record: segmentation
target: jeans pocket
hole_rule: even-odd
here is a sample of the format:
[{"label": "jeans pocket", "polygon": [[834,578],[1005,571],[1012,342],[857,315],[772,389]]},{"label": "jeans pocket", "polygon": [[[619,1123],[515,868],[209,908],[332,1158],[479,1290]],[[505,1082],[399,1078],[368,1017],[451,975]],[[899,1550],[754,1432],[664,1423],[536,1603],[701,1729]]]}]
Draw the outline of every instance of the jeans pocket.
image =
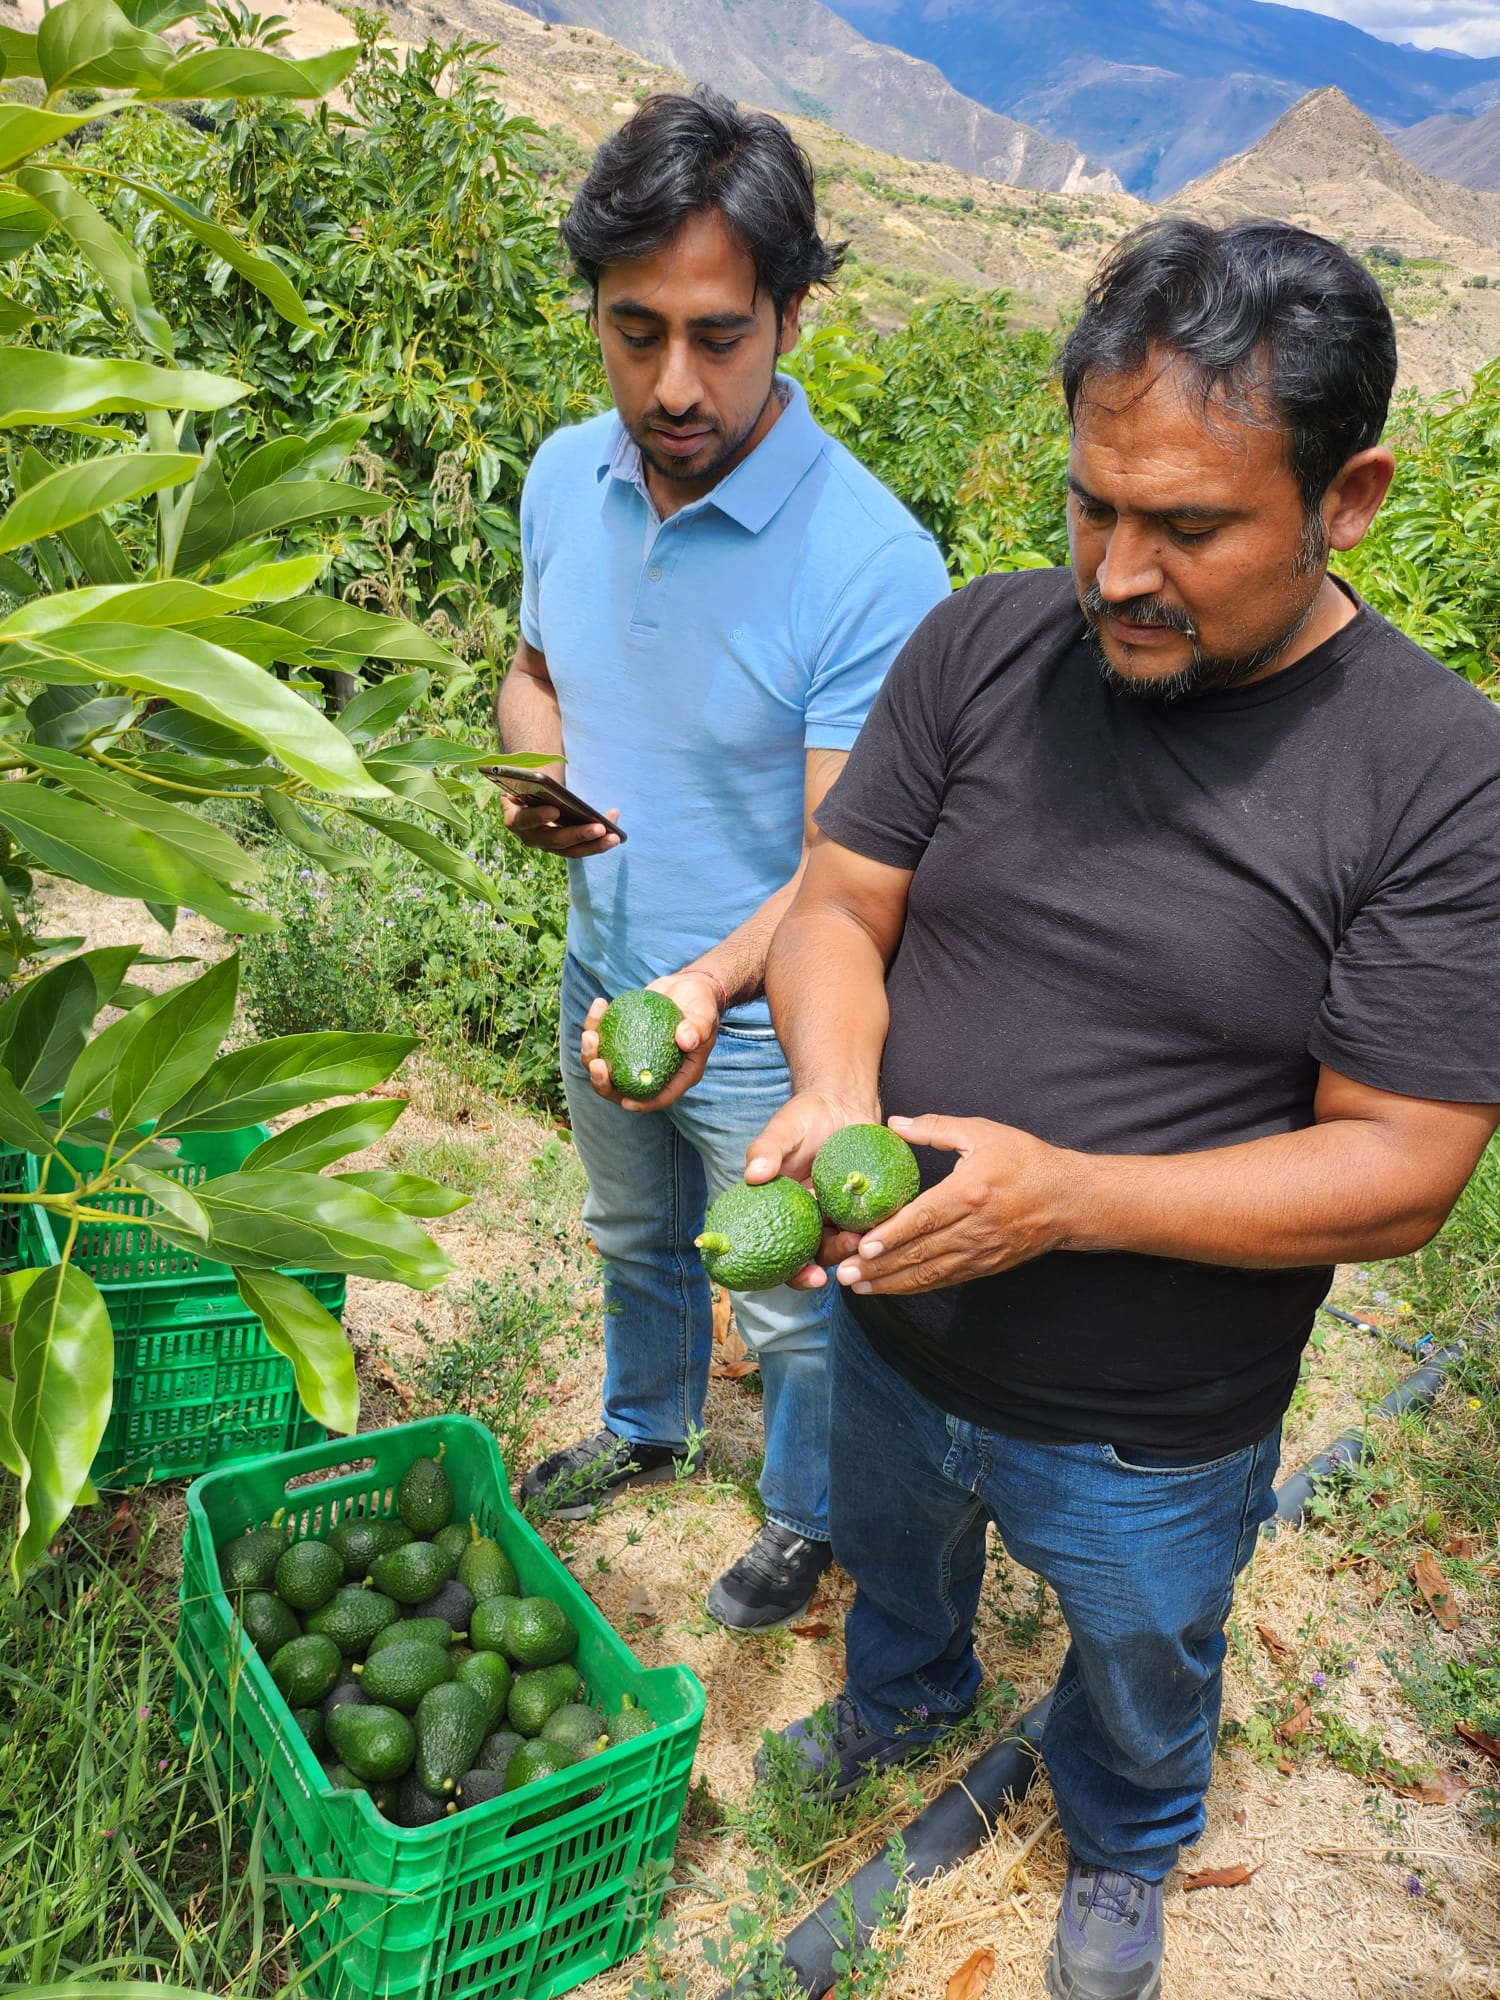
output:
[{"label": "jeans pocket", "polygon": [[1139,1463],[1121,1455],[1112,1444],[1102,1443],[1098,1448],[1105,1463],[1114,1469],[1137,1475],[1168,1479],[1187,1478],[1220,1471],[1249,1456],[1257,1446],[1242,1447],[1211,1459],[1184,1464],[1162,1463]]}]

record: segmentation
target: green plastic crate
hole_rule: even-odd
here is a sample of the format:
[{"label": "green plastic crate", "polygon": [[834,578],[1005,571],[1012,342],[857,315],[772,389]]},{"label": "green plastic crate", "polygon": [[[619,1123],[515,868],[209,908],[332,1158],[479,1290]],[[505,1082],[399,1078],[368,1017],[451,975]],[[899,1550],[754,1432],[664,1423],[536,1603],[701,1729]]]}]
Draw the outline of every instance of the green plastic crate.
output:
[{"label": "green plastic crate", "polygon": [[[16,1269],[21,1266],[20,1231],[22,1204],[0,1203],[0,1273]],[[0,1191],[20,1191],[26,1187],[28,1157],[25,1153],[8,1147],[0,1147]]]},{"label": "green plastic crate", "polygon": [[[306,1991],[335,2000],[550,2000],[636,1950],[656,1910],[682,1812],[703,1713],[703,1688],[685,1667],[644,1668],[513,1505],[494,1437],[472,1419],[442,1416],[211,1473],[188,1489],[177,1716],[186,1741],[199,1720],[226,1788],[248,1830],[264,1806],[264,1849],[297,1933]],[[332,1789],[219,1589],[216,1549],[286,1507],[292,1540],[323,1533],[348,1516],[391,1514],[397,1481],[412,1459],[444,1445],[461,1519],[471,1513],[515,1563],[524,1593],[554,1596],[578,1627],[578,1667],[592,1697],[613,1711],[629,1691],[657,1721],[655,1730],[545,1781],[420,1829],[400,1829],[381,1817],[366,1794]],[[522,1827],[550,1805],[559,1816]]]},{"label": "green plastic crate", "polygon": [[[121,1192],[91,1203],[119,1215],[118,1223],[84,1223],[74,1244],[73,1261],[96,1281],[108,1307],[116,1338],[112,1413],[90,1475],[100,1489],[132,1487],[149,1480],[192,1477],[225,1463],[321,1441],[327,1433],[305,1413],[296,1392],[292,1363],[270,1346],[259,1318],[241,1300],[228,1267],[158,1238],[149,1225],[154,1206],[145,1195]],[[170,1177],[189,1186],[236,1168],[268,1134],[264,1126],[230,1132],[184,1136]],[[43,1266],[60,1262],[65,1234],[57,1217],[28,1205],[19,1223],[21,1261]],[[342,1314],[346,1282],[341,1274],[292,1272],[333,1315]],[[62,1182],[56,1163],[21,1156],[32,1188]],[[64,1145],[64,1156],[87,1171],[103,1157],[96,1149]]]}]

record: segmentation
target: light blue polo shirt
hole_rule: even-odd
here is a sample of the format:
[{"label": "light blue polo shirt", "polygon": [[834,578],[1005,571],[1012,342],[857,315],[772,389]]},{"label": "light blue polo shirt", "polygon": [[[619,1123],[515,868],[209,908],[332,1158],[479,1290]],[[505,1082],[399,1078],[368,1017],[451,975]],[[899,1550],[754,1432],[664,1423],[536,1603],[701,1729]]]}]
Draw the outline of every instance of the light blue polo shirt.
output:
[{"label": "light blue polo shirt", "polygon": [[[801,855],[806,750],[850,748],[887,669],[914,627],[951,588],[937,546],[898,501],[813,419],[800,385],[782,376],[783,413],[756,449],[705,496],[661,522],[649,497],[638,450],[613,412],[555,433],[538,450],[521,499],[522,633],[545,657],[561,709],[567,785],[602,811],[619,806],[627,843],[570,864],[569,946],[607,996],[679,969],[732,931],[794,873]],[[742,1024],[769,1019],[762,999],[734,1010]]]}]

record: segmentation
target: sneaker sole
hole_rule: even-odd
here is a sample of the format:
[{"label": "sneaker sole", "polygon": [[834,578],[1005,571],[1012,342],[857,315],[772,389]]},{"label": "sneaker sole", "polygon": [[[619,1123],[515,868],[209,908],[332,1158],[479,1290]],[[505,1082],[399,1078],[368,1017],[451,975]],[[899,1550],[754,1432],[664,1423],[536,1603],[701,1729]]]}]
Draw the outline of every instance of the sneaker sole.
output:
[{"label": "sneaker sole", "polygon": [[[1046,1962],[1044,1982],[1046,1991],[1051,2000],[1095,2000],[1103,1991],[1097,1987],[1079,1986],[1075,1980],[1064,1983],[1063,1975],[1058,1971],[1055,1947],[1050,1951]],[[1161,2000],[1161,1968],[1157,1967],[1148,1985],[1137,1988],[1133,1994],[1122,1996],[1112,1996],[1112,2000]]]},{"label": "sneaker sole", "polygon": [[571,1521],[589,1518],[635,1487],[672,1483],[695,1477],[702,1468],[699,1464],[685,1470],[680,1464],[671,1464],[627,1475],[611,1483],[604,1493],[590,1499],[569,1501],[559,1505],[548,1505],[544,1492],[528,1493],[523,1486],[521,1493],[522,1502],[535,1502],[543,1506],[552,1518]]}]

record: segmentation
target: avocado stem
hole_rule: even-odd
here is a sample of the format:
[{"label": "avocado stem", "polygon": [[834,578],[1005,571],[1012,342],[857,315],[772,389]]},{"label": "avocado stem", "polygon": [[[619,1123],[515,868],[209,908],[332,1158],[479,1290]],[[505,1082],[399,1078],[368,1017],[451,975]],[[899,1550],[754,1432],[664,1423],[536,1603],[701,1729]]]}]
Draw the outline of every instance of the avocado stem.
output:
[{"label": "avocado stem", "polygon": [[704,1232],[695,1238],[695,1246],[702,1252],[706,1252],[712,1255],[721,1255],[731,1247],[728,1237],[719,1232]]},{"label": "avocado stem", "polygon": [[861,1195],[868,1191],[870,1184],[868,1176],[856,1170],[850,1172],[846,1177],[843,1184],[843,1192],[854,1195]]}]

